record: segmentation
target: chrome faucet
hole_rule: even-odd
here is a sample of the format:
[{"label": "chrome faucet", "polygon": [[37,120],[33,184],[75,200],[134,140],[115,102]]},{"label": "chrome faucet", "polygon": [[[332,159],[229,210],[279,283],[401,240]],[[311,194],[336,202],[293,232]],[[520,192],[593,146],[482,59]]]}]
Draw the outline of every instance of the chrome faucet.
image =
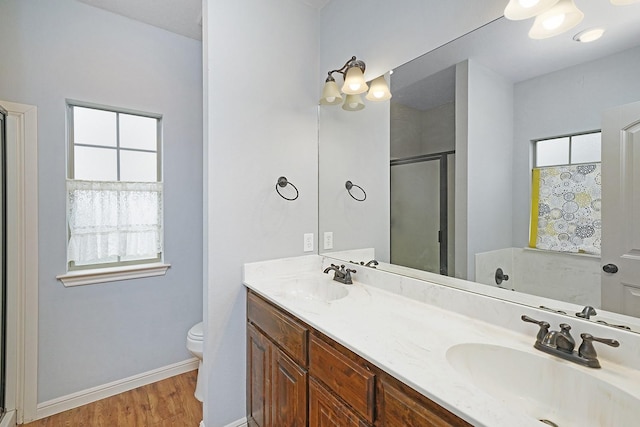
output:
[{"label": "chrome faucet", "polygon": [[344,284],[352,284],[351,273],[356,273],[356,270],[352,269],[345,268],[345,265],[341,265],[339,268],[337,265],[332,264],[324,270],[324,273],[329,273],[330,271],[334,271],[334,275],[333,280],[337,281]]},{"label": "chrome faucet", "polygon": [[575,315],[579,317],[586,319],[590,319],[590,316],[594,316],[597,315],[596,309],[591,306],[585,306],[583,310]]},{"label": "chrome faucet", "polygon": [[582,343],[579,347],[578,351],[574,351],[575,345],[575,341],[570,333],[571,326],[564,323],[560,325],[560,331],[549,331],[549,323],[544,321],[539,321],[531,318],[522,314],[521,319],[526,322],[537,324],[540,328],[538,332],[534,346],[537,349],[546,353],[554,355],[569,361],[585,366],[593,368],[601,368],[600,364],[597,358],[597,354],[593,345],[593,341],[600,342],[616,348],[620,345],[618,341],[611,339],[598,338],[586,333],[581,333]]}]

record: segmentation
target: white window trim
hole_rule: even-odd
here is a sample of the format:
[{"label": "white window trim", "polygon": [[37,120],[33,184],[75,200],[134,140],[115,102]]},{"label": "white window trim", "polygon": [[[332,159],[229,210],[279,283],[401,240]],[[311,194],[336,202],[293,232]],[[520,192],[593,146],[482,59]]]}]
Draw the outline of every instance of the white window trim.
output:
[{"label": "white window trim", "polygon": [[150,277],[163,276],[171,266],[170,264],[160,263],[154,263],[150,264],[142,264],[95,269],[79,270],[71,271],[55,277],[62,282],[65,287],[70,287],[134,279]]}]

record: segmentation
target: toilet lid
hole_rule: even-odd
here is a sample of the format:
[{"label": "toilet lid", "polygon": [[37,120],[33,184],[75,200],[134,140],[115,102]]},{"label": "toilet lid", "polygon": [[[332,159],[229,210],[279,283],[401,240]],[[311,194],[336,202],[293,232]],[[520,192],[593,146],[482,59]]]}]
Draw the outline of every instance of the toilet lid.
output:
[{"label": "toilet lid", "polygon": [[192,327],[189,331],[188,333],[188,337],[193,340],[203,340],[203,322],[200,322]]}]

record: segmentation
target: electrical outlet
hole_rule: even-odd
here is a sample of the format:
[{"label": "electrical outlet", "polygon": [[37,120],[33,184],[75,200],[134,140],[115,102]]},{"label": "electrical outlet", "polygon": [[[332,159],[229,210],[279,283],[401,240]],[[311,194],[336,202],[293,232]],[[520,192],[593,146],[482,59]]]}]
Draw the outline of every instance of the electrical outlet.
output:
[{"label": "electrical outlet", "polygon": [[305,233],[304,236],[304,244],[303,251],[306,252],[310,252],[314,250],[314,242],[313,244],[314,237],[313,233]]},{"label": "electrical outlet", "polygon": [[324,232],[324,238],[323,243],[324,241],[323,247],[325,250],[328,249],[333,249],[333,233],[328,231],[329,232]]}]

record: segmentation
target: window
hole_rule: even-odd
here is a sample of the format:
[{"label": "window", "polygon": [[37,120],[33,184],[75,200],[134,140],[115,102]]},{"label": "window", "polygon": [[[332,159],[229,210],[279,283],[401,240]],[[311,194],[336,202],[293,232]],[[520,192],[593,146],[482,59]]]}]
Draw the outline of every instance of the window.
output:
[{"label": "window", "polygon": [[535,167],[554,166],[587,163],[600,162],[601,158],[601,131],[586,133],[534,141],[535,159]]},{"label": "window", "polygon": [[599,255],[601,242],[601,198],[602,194],[601,181],[601,134],[599,131],[534,141],[535,166],[532,172],[532,190],[530,247],[565,252],[585,253]]},{"label": "window", "polygon": [[67,256],[68,270],[80,270],[161,262],[163,250],[163,195],[161,161],[161,119],[159,115],[149,114],[68,102],[68,158],[67,207],[68,239]]}]

